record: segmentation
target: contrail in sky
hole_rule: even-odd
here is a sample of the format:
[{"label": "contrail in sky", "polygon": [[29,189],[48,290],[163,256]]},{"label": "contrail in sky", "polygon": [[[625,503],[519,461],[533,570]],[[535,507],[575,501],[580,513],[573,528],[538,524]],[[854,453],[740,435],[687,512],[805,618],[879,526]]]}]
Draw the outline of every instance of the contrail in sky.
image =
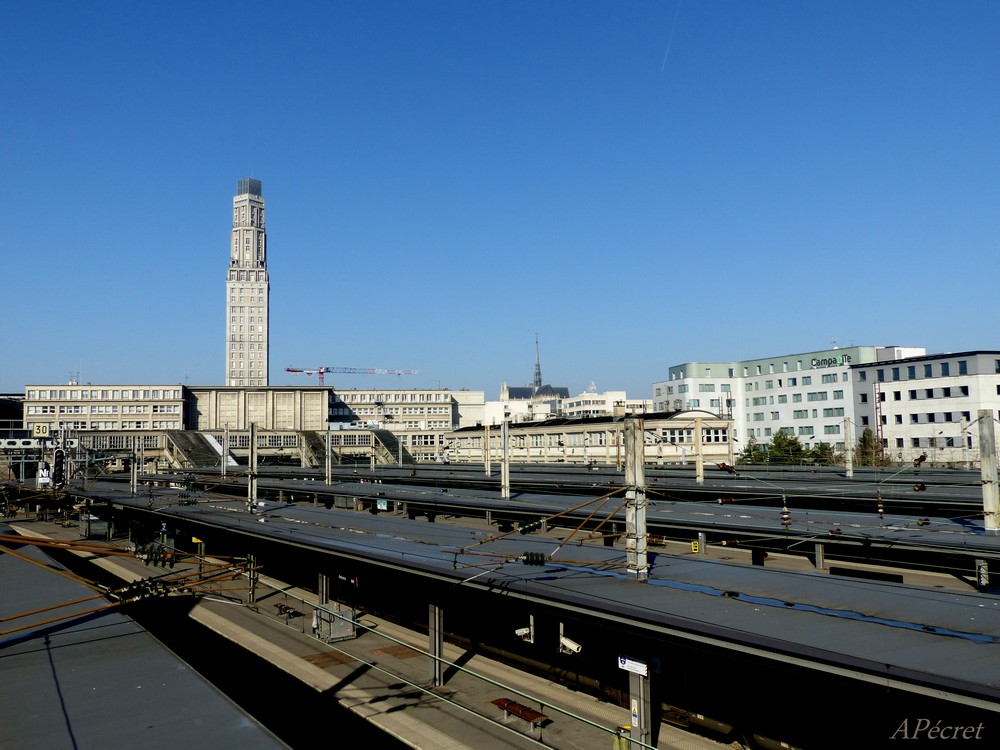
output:
[{"label": "contrail in sky", "polygon": [[665,71],[666,62],[670,51],[678,17],[679,14],[680,2],[678,2],[675,12],[675,17],[674,17],[670,33],[667,46],[661,67],[661,74]]}]

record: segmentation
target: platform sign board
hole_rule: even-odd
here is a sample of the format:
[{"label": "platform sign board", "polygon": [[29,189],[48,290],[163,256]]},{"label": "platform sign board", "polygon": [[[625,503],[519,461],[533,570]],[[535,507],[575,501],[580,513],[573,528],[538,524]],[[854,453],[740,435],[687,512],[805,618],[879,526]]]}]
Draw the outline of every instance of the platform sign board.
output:
[{"label": "platform sign board", "polygon": [[648,664],[625,656],[618,656],[618,662],[619,668],[645,677],[649,676]]}]

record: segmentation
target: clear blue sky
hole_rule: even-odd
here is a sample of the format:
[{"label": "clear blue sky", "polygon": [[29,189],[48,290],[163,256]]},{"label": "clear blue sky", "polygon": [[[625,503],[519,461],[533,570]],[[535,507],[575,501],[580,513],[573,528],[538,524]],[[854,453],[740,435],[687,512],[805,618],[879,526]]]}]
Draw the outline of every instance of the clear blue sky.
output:
[{"label": "clear blue sky", "polygon": [[418,378],[331,377],[342,386],[480,388],[496,399],[501,381],[523,386],[533,378],[535,332],[539,333],[544,381],[579,391],[590,385],[647,397],[672,363],[750,358],[854,344],[925,346],[929,352],[1000,348],[996,311],[1000,194],[1000,2],[691,2],[446,2],[21,2],[0,9],[0,191],[0,392],[21,392],[26,383],[63,382],[79,370],[84,382],[223,382],[226,278],[234,185],[244,175],[260,178],[268,209],[272,384],[312,383],[283,372],[289,364],[420,369]]}]

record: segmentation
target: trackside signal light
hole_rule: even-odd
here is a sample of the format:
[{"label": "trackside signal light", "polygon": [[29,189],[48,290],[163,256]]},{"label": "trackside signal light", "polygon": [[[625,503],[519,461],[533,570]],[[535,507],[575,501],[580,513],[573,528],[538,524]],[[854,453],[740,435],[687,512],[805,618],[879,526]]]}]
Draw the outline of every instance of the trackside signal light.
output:
[{"label": "trackside signal light", "polygon": [[56,449],[53,454],[52,479],[52,485],[56,488],[62,487],[65,483],[65,451],[61,449]]}]

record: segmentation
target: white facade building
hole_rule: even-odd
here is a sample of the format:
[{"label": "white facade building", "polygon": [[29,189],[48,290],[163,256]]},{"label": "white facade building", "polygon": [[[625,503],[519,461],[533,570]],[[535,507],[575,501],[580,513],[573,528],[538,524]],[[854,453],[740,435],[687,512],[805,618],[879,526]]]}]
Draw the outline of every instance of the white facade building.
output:
[{"label": "white facade building", "polygon": [[238,181],[237,193],[233,200],[233,216],[229,270],[227,275],[226,377],[224,383],[229,386],[267,386],[269,382],[269,287],[266,250],[265,209],[260,180],[245,178]]},{"label": "white facade building", "polygon": [[625,391],[610,391],[602,393],[590,391],[562,400],[561,405],[561,414],[568,418],[575,418],[640,415],[652,410],[652,401],[644,399],[628,399]]},{"label": "white facade building", "polygon": [[[691,362],[669,367],[669,380],[653,383],[653,411],[705,409],[733,420],[734,440],[744,440],[737,448],[737,453],[751,434],[759,443],[768,443],[778,431],[797,436],[802,443],[810,448],[822,442],[829,443],[837,451],[843,451],[848,443],[853,444],[860,433],[854,413],[854,403],[850,369],[852,365],[925,354],[923,348],[856,346],[742,361],[705,363]],[[847,435],[847,424],[856,435]]]},{"label": "white facade building", "polygon": [[928,464],[963,466],[979,463],[979,410],[989,410],[993,420],[1000,418],[1000,351],[972,351],[959,353],[909,357],[853,366],[851,372],[854,388],[854,406],[860,431],[870,426],[881,443],[887,459],[906,462],[926,454]]},{"label": "white facade building", "polygon": [[[508,395],[509,389],[501,389],[501,401],[490,401],[485,404],[485,424],[498,425],[505,421],[513,423],[534,422],[553,417],[574,418],[605,417],[617,417],[642,414],[652,411],[652,401],[647,399],[628,399],[626,391],[610,391],[602,393],[590,391],[574,396],[552,393],[542,398],[510,399]],[[564,392],[568,389],[551,389]]]},{"label": "white facade building", "polygon": [[85,431],[160,431],[184,429],[185,415],[184,387],[180,385],[102,385],[69,383],[62,385],[27,385],[25,393],[23,421],[24,429],[31,430],[37,425],[47,425],[51,433],[60,430]]}]

